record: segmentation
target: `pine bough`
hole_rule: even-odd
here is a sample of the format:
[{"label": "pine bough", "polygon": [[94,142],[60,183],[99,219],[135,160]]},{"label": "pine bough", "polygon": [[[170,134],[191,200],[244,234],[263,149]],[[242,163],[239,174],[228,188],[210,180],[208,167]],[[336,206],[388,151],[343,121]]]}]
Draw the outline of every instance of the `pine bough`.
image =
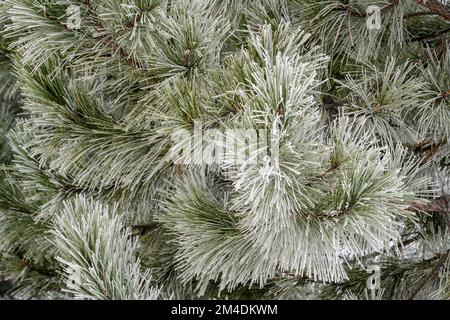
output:
[{"label": "pine bough", "polygon": [[[440,1],[194,0],[4,0],[0,5],[0,280],[8,281],[8,298],[143,299],[187,299],[210,298],[247,299],[450,299],[450,153],[449,6]],[[379,5],[380,29],[367,28],[368,6]],[[371,294],[367,281],[374,266],[381,272],[375,297]]]}]

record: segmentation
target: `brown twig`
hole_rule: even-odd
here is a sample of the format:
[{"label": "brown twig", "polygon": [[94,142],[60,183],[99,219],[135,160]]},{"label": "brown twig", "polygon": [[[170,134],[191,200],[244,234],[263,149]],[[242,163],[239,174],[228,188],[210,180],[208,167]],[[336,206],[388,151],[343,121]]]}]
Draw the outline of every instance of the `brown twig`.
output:
[{"label": "brown twig", "polygon": [[405,19],[416,17],[430,15],[437,15],[437,14],[431,11],[421,11],[417,12],[414,12],[406,14],[404,16]]},{"label": "brown twig", "polygon": [[448,250],[445,254],[440,257],[434,265],[431,271],[424,277],[421,280],[413,291],[413,292],[409,298],[409,300],[413,300],[417,295],[420,291],[426,284],[428,282],[432,279],[438,274],[439,270],[445,263],[449,256],[450,252],[450,250]]},{"label": "brown twig", "polygon": [[[363,18],[367,17],[367,16],[366,12],[362,12],[350,6],[343,6],[337,10],[343,11],[347,11],[348,14],[352,16]],[[380,13],[385,13],[389,11],[398,5],[399,5],[400,1],[401,0],[391,0],[389,4],[382,8],[381,7]]]},{"label": "brown twig", "polygon": [[415,0],[416,3],[421,6],[425,7],[432,12],[447,20],[450,20],[450,8],[441,2],[437,0]]},{"label": "brown twig", "polygon": [[405,144],[405,146],[409,148],[413,153],[421,155],[421,161],[422,163],[426,162],[442,151],[442,147],[444,147],[447,143],[448,142],[444,140],[440,141],[434,141],[430,139],[427,139],[415,144]]},{"label": "brown twig", "polygon": [[450,27],[445,29],[444,29],[433,34],[419,37],[412,38],[411,41],[415,42],[422,41],[430,41],[443,35],[449,32],[450,32]]},{"label": "brown twig", "polygon": [[[417,12],[406,14],[403,18],[408,18],[426,15],[436,15],[441,17],[447,20],[450,20],[450,8],[437,0],[414,0],[417,4],[424,7],[430,11]],[[367,17],[367,14],[349,6],[343,6],[337,10],[343,11],[347,11],[349,15],[356,17],[364,18]],[[400,4],[401,0],[392,0],[389,4],[382,8],[380,12],[385,13],[389,11]]]},{"label": "brown twig", "polygon": [[88,13],[94,23],[94,27],[98,33],[98,35],[93,37],[96,39],[100,39],[103,40],[106,46],[110,48],[121,57],[122,60],[131,66],[140,68],[142,67],[139,62],[134,59],[131,55],[127,54],[125,50],[119,45],[109,36],[103,34],[106,30],[91,1],[89,0],[85,0],[85,4],[87,8]]},{"label": "brown twig", "polygon": [[442,216],[447,226],[448,233],[450,230],[450,217],[449,213],[450,195],[444,195],[426,204],[419,203],[413,201],[408,203],[409,207],[408,206],[407,210],[412,211],[419,211],[431,214],[437,214]]},{"label": "brown twig", "polygon": [[161,224],[156,222],[153,222],[151,223],[139,225],[135,225],[131,226],[133,232],[133,236],[141,235],[141,236],[147,233],[157,229],[161,227],[162,226]]}]

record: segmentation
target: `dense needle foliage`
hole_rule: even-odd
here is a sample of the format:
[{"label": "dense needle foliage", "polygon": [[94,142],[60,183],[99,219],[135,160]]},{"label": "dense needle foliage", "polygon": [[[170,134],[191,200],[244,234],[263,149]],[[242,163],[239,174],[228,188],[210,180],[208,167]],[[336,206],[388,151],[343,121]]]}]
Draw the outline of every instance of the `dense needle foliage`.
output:
[{"label": "dense needle foliage", "polygon": [[[438,0],[325,0],[5,0],[0,2],[0,280],[8,298],[147,299],[187,299],[210,298],[249,299],[374,299],[366,284],[372,267],[379,267],[381,278],[375,299],[450,299],[450,56],[449,39],[450,5]],[[370,26],[374,4],[380,9],[380,23],[375,29]],[[234,153],[219,152],[223,149],[238,151],[238,162]]]}]

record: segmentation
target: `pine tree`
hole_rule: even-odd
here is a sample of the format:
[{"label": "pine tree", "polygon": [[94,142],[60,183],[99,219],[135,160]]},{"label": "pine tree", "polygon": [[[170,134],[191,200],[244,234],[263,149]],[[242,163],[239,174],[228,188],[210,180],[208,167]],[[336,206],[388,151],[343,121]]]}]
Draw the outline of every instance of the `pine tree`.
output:
[{"label": "pine tree", "polygon": [[142,299],[190,299],[207,298],[252,299],[450,299],[450,68],[449,28],[450,7],[444,0],[258,0],[5,0],[0,3],[0,275],[11,298]]}]

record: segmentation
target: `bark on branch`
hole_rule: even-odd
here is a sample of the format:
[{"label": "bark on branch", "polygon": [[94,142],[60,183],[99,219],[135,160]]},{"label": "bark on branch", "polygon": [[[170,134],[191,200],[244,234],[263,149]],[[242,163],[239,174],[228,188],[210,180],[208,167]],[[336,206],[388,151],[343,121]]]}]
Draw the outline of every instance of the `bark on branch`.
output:
[{"label": "bark on branch", "polygon": [[450,7],[446,6],[445,4],[438,0],[414,0],[417,4],[427,8],[429,10],[437,15],[441,16],[445,19],[450,21]]},{"label": "bark on branch", "polygon": [[450,195],[444,195],[426,204],[419,203],[415,202],[408,202],[409,207],[408,210],[411,211],[420,211],[425,212],[431,214],[437,214],[442,216],[447,226],[447,231],[448,229],[450,233],[450,215],[449,211],[450,205]]},{"label": "bark on branch", "polygon": [[418,284],[409,298],[409,300],[413,300],[424,286],[431,280],[436,277],[436,276],[439,272],[439,270],[445,263],[450,253],[449,249],[447,252],[438,259],[429,273],[424,277],[421,280]]}]

